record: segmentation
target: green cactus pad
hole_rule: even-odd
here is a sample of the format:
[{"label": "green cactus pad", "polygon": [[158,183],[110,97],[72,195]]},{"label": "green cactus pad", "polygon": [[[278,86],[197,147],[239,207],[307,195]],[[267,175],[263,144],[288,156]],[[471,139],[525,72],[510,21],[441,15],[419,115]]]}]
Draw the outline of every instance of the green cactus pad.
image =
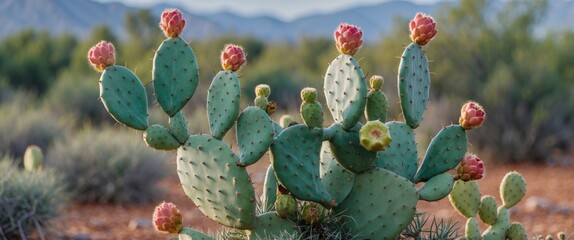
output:
[{"label": "green cactus pad", "polygon": [[451,191],[453,187],[454,181],[454,177],[447,173],[443,173],[445,174],[440,174],[435,176],[425,183],[423,187],[420,189],[418,191],[421,200],[429,201],[437,201],[447,196]]},{"label": "green cactus pad", "polygon": [[465,230],[465,238],[469,240],[477,239],[481,239],[481,234],[478,221],[475,216],[470,218],[468,218],[466,223]]},{"label": "green cactus pad", "polygon": [[282,218],[286,218],[293,217],[297,212],[297,202],[295,198],[291,195],[289,194],[279,194],[277,197],[274,205],[275,211],[278,216]]},{"label": "green cactus pad", "polygon": [[509,215],[507,208],[503,207],[499,207],[498,212],[497,218],[495,223],[483,232],[482,237],[485,240],[505,240],[506,238],[506,234],[511,225]]},{"label": "green cactus pad", "polygon": [[427,180],[438,174],[445,172],[456,167],[460,162],[464,156],[467,150],[467,135],[463,128],[459,125],[451,125],[444,128],[434,137],[429,146],[420,167],[417,172],[414,178],[414,182],[418,182]]},{"label": "green cactus pad", "polygon": [[387,115],[388,111],[388,106],[387,99],[385,95],[382,91],[376,90],[370,90],[367,96],[367,100],[365,110],[365,116],[367,121],[371,121],[378,120],[382,122],[386,122]]},{"label": "green cactus pad", "polygon": [[411,43],[404,51],[401,57],[398,72],[398,87],[401,106],[407,124],[413,128],[417,128],[421,121],[429,99],[430,81],[430,74],[428,64],[428,60],[421,46],[415,43]]},{"label": "green cactus pad", "polygon": [[248,174],[245,168],[236,165],[239,159],[225,143],[208,135],[191,135],[186,143],[177,150],[177,172],[185,193],[190,198],[203,214],[225,226],[241,229],[249,229],[255,225],[255,211],[256,205],[255,192]]},{"label": "green cactus pad", "polygon": [[360,143],[359,132],[362,126],[359,122],[352,128],[347,131],[341,124],[335,123],[329,128],[333,133],[333,135],[329,142],[332,154],[340,165],[349,171],[355,173],[361,173],[366,171],[375,167],[375,161],[377,157],[377,152],[372,152],[365,149]]},{"label": "green cactus pad", "polygon": [[147,98],[145,88],[137,76],[130,70],[122,66],[114,65],[106,68],[103,72],[99,81],[100,87],[100,98],[102,102],[107,110],[115,120],[137,130],[145,130],[149,125],[148,117]]},{"label": "green cactus pad", "polygon": [[295,222],[287,219],[281,218],[274,213],[276,212],[267,212],[257,216],[256,224],[254,228],[250,230],[246,230],[246,233],[249,240],[262,239],[280,239],[280,236],[287,234],[291,236],[299,233],[300,231]]},{"label": "green cactus pad", "polygon": [[348,171],[341,166],[332,155],[328,142],[323,142],[320,157],[321,161],[320,170],[321,181],[329,193],[334,199],[337,204],[343,201],[348,195],[351,191],[353,187],[355,176],[356,175]]},{"label": "green cactus pad", "polygon": [[497,214],[497,206],[498,208],[496,201],[493,196],[487,195],[483,197],[482,198],[479,207],[479,216],[482,221],[487,224],[492,225],[496,222]]},{"label": "green cactus pad", "polygon": [[353,188],[349,196],[334,209],[334,214],[340,214],[353,217],[345,225],[350,231],[354,235],[359,239],[396,239],[399,234],[406,228],[413,219],[415,215],[415,208],[419,197],[413,183],[402,177],[389,171],[380,168],[376,168],[356,176]]},{"label": "green cactus pad", "polygon": [[182,144],[188,139],[190,135],[189,133],[187,121],[184,116],[182,112],[180,111],[173,116],[169,118],[169,123],[168,128],[171,133],[177,140],[179,142]]},{"label": "green cactus pad", "polygon": [[502,181],[500,187],[500,195],[503,202],[503,207],[510,208],[517,204],[524,196],[526,192],[526,185],[525,181],[523,177],[520,173],[516,172],[510,172],[505,175]]},{"label": "green cactus pad", "polygon": [[300,113],[303,120],[305,124],[306,125],[311,128],[321,128],[323,125],[323,110],[321,106],[318,102],[306,103],[308,102],[303,102],[300,108]]},{"label": "green cactus pad", "polygon": [[518,223],[512,223],[507,231],[506,236],[507,234],[507,239],[512,240],[528,240],[528,237],[526,233],[525,229],[522,224]]},{"label": "green cactus pad", "polygon": [[159,124],[154,124],[148,128],[144,131],[143,136],[144,140],[149,147],[160,150],[172,150],[176,149],[182,145],[172,134],[169,129]]},{"label": "green cactus pad", "polygon": [[209,125],[212,136],[218,139],[222,139],[225,134],[234,124],[238,116],[240,109],[240,92],[241,92],[239,80],[235,72],[229,70],[225,71],[221,71],[214,77],[209,89],[207,99],[207,110]]},{"label": "green cactus pad", "polygon": [[449,199],[453,207],[457,210],[464,216],[468,218],[475,217],[478,211],[480,203],[480,190],[477,181],[471,181],[465,182],[460,180],[456,180],[454,184],[452,191],[449,195]]},{"label": "green cactus pad", "polygon": [[344,129],[349,129],[353,128],[360,118],[364,110],[366,103],[367,87],[364,74],[359,64],[353,56],[341,54],[331,62],[326,72],[324,82],[324,92],[328,108],[335,122],[341,123]]},{"label": "green cactus pad", "polygon": [[199,80],[199,73],[197,60],[193,51],[189,45],[180,37],[165,39],[157,50],[153,60],[153,67],[152,71],[153,77],[154,87],[158,102],[161,107],[169,116],[173,116],[182,109],[187,102],[191,99],[197,87]]},{"label": "green cactus pad", "polygon": [[283,130],[280,135],[275,138],[274,142],[271,146],[271,159],[275,173],[279,183],[283,186],[298,199],[317,202],[330,209],[334,203],[330,195],[320,181],[319,172],[320,159],[319,158],[321,146],[323,140],[322,133],[322,129],[311,129],[304,125],[301,124],[289,127]]},{"label": "green cactus pad", "polygon": [[386,169],[395,173],[412,181],[416,173],[418,165],[418,152],[413,129],[404,123],[400,122],[388,122],[386,124],[389,130],[392,140],[389,146],[383,151],[377,152],[376,166]]},{"label": "green cactus pad", "polygon": [[263,192],[261,196],[261,200],[262,206],[263,206],[265,211],[269,211],[273,210],[274,204],[276,200],[277,194],[277,186],[278,188],[277,180],[275,176],[275,173],[272,167],[272,165],[269,165],[267,169],[263,187]]},{"label": "green cactus pad", "polygon": [[187,227],[185,227],[179,232],[178,239],[181,240],[213,240],[215,239],[198,231]]},{"label": "green cactus pad", "polygon": [[236,137],[239,148],[240,161],[238,164],[241,166],[248,166],[258,161],[267,151],[273,140],[274,133],[273,128],[273,124],[268,114],[263,110],[254,106],[250,106],[242,111],[238,118],[236,126]]}]

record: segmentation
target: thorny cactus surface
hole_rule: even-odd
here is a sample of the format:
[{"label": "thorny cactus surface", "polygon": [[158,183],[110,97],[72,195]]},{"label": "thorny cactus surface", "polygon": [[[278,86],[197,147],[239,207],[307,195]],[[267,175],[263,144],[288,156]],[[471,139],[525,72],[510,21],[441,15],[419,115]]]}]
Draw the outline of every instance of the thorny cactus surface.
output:
[{"label": "thorny cactus surface", "polygon": [[[160,25],[167,38],[159,47],[153,60],[153,84],[158,103],[169,119],[169,126],[149,123],[147,97],[143,84],[132,71],[122,66],[114,65],[115,55],[113,46],[101,43],[90,50],[89,61],[98,69],[103,71],[100,80],[101,101],[116,121],[143,132],[144,140],[151,147],[163,150],[177,150],[177,172],[185,193],[206,216],[227,227],[242,230],[249,239],[267,238],[300,233],[302,221],[295,222],[290,216],[301,215],[311,225],[320,224],[328,216],[335,216],[346,231],[358,239],[396,239],[414,218],[418,200],[433,201],[445,198],[459,182],[448,171],[458,166],[467,152],[467,131],[480,125],[484,119],[484,111],[465,112],[461,119],[461,124],[444,127],[433,139],[420,163],[413,130],[420,124],[429,99],[430,83],[429,63],[422,47],[436,35],[435,22],[431,17],[419,13],[410,23],[412,43],[406,47],[400,59],[397,78],[400,103],[405,122],[393,121],[387,122],[387,101],[382,89],[383,77],[373,76],[368,90],[366,76],[354,55],[361,49],[363,32],[356,26],[342,23],[334,33],[336,47],[340,53],[330,64],[324,76],[324,95],[327,108],[335,122],[327,128],[323,124],[323,110],[315,89],[307,88],[302,91],[301,114],[304,124],[282,121],[282,126],[270,118],[275,105],[267,99],[271,93],[269,86],[261,84],[256,90],[255,106],[240,107],[240,81],[236,71],[246,62],[245,53],[240,46],[226,45],[221,54],[222,70],[214,76],[207,94],[207,111],[210,133],[193,135],[188,132],[187,121],[181,111],[193,94],[199,82],[197,61],[191,47],[179,36],[186,22],[177,10],[165,10]],[[253,185],[245,168],[261,159],[269,150],[271,162],[266,177],[263,195],[257,198]],[[487,221],[499,225],[507,221],[507,209],[520,200],[509,190],[503,190],[508,197],[495,219],[490,208],[485,214],[490,214]],[[238,153],[234,151],[221,139],[235,125]],[[189,228],[179,230],[180,238],[211,239],[206,235]],[[293,205],[305,206],[302,212],[293,215]],[[259,202],[269,212],[257,212],[256,207]],[[368,122],[364,126],[359,121],[364,113]],[[469,217],[476,215],[478,209],[467,210]],[[275,213],[273,206],[280,206],[280,214]],[[511,224],[504,224],[505,231]]]}]

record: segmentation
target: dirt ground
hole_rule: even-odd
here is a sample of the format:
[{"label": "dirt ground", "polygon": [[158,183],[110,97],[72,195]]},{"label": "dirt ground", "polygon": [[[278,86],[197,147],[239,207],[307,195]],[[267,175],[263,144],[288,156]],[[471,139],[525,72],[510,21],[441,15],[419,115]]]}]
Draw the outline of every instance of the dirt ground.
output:
[{"label": "dirt ground", "polygon": [[[562,230],[569,235],[570,239],[574,239],[574,178],[574,167],[549,167],[537,165],[508,165],[495,167],[487,166],[486,177],[479,181],[482,195],[491,195],[496,197],[499,204],[501,203],[498,191],[500,181],[507,172],[516,170],[525,176],[527,184],[527,194],[520,203],[511,209],[511,220],[522,223],[530,236],[554,234]],[[150,219],[156,203],[134,206],[92,205],[73,205],[66,209],[66,214],[59,220],[57,225],[58,231],[64,239],[169,239],[176,235],[167,235],[154,232]],[[201,213],[184,194],[177,177],[172,176],[160,184],[168,190],[163,200],[173,202],[181,209],[185,225],[204,232],[220,230],[218,225],[205,217]],[[461,215],[455,212],[447,199],[432,203],[420,202],[417,210],[430,214],[438,218],[449,219],[458,222],[459,232],[463,232],[465,220]],[[264,173],[260,170],[265,168],[264,163],[259,166],[250,167],[251,176],[256,185],[257,191],[261,194],[261,183],[264,178]],[[486,225],[481,225],[482,230],[486,229]]]}]

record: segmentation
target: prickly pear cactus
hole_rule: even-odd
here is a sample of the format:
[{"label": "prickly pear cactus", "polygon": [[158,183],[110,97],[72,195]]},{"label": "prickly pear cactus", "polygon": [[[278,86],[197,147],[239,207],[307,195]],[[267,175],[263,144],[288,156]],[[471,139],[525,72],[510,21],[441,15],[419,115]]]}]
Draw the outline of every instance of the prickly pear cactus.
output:
[{"label": "prickly pear cactus", "polygon": [[[301,93],[300,115],[304,124],[296,124],[292,118],[281,118],[281,126],[269,116],[275,111],[276,103],[268,99],[271,93],[269,85],[261,84],[256,87],[253,106],[241,106],[241,82],[237,72],[246,63],[246,54],[241,46],[227,44],[220,55],[222,70],[213,76],[207,95],[206,113],[210,130],[208,134],[190,134],[184,110],[199,84],[197,59],[191,46],[180,37],[186,23],[179,9],[169,9],[162,13],[160,25],[167,39],[157,49],[153,62],[153,85],[158,104],[169,118],[168,126],[149,123],[146,91],[140,80],[131,70],[115,64],[115,49],[111,43],[102,42],[90,49],[88,59],[95,69],[103,72],[100,79],[101,100],[111,115],[119,122],[143,132],[144,140],[150,147],[161,150],[176,150],[177,171],[183,190],[203,214],[221,224],[241,232],[246,239],[268,239],[286,236],[301,238],[303,227],[340,230],[360,239],[396,239],[414,218],[418,200],[437,201],[449,195],[454,205],[468,218],[468,236],[480,236],[476,214],[492,226],[482,236],[499,235],[512,228],[512,236],[519,234],[519,227],[510,225],[506,208],[515,205],[524,194],[521,177],[509,176],[501,188],[504,207],[497,208],[490,202],[481,203],[477,183],[460,181],[461,177],[447,173],[462,161],[467,149],[467,131],[476,128],[485,120],[484,108],[473,102],[466,103],[458,125],[451,125],[440,131],[428,147],[420,164],[414,129],[421,124],[430,93],[429,62],[423,49],[436,33],[434,19],[419,13],[410,23],[412,43],[405,49],[399,63],[397,82],[404,121],[386,122],[389,104],[383,91],[383,78],[375,75],[370,79],[368,92],[366,77],[355,55],[361,49],[363,32],[359,27],[348,24],[340,24],[334,34],[336,48],[340,54],[331,62],[324,76],[324,94],[327,109],[335,123],[324,128],[323,106],[315,88],[305,88]],[[269,153],[271,164],[267,169],[262,197],[257,197],[246,167],[258,161]],[[177,229],[180,239],[213,239],[208,236],[190,228]],[[464,179],[482,177],[483,166],[465,164],[475,168],[457,171],[465,174]],[[237,151],[221,140],[234,125],[236,129]],[[339,224],[340,228],[321,228],[327,224]],[[256,210],[259,198],[263,211]],[[365,114],[368,123],[359,122]]]}]

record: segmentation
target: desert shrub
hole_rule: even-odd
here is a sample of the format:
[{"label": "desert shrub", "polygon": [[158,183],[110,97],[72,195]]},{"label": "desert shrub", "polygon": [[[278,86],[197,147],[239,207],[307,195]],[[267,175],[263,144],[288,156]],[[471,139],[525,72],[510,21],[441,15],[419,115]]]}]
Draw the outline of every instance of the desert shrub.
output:
[{"label": "desert shrub", "polygon": [[119,204],[131,202],[148,202],[156,198],[160,193],[157,184],[166,174],[166,169],[163,155],[159,152],[154,152],[144,144],[139,133],[126,131],[115,128],[105,128],[101,130],[87,128],[80,131],[72,137],[57,141],[49,151],[47,157],[47,164],[55,168],[63,174],[70,190],[74,195],[73,200],[80,202],[114,203]]},{"label": "desert shrub", "polygon": [[60,175],[51,170],[47,170],[31,172],[25,171],[18,168],[16,162],[11,157],[4,157],[0,162],[0,239],[23,239],[32,234],[35,236],[45,237],[50,234],[50,221],[58,216],[59,211],[63,206],[67,199],[63,180]]},{"label": "desert shrub", "polygon": [[64,116],[57,115],[47,109],[37,108],[34,105],[34,100],[33,96],[19,93],[10,103],[0,106],[0,136],[0,152],[8,153],[15,157],[21,157],[28,145],[36,145],[45,150],[52,143],[54,139],[66,136],[70,129],[72,122]]}]

